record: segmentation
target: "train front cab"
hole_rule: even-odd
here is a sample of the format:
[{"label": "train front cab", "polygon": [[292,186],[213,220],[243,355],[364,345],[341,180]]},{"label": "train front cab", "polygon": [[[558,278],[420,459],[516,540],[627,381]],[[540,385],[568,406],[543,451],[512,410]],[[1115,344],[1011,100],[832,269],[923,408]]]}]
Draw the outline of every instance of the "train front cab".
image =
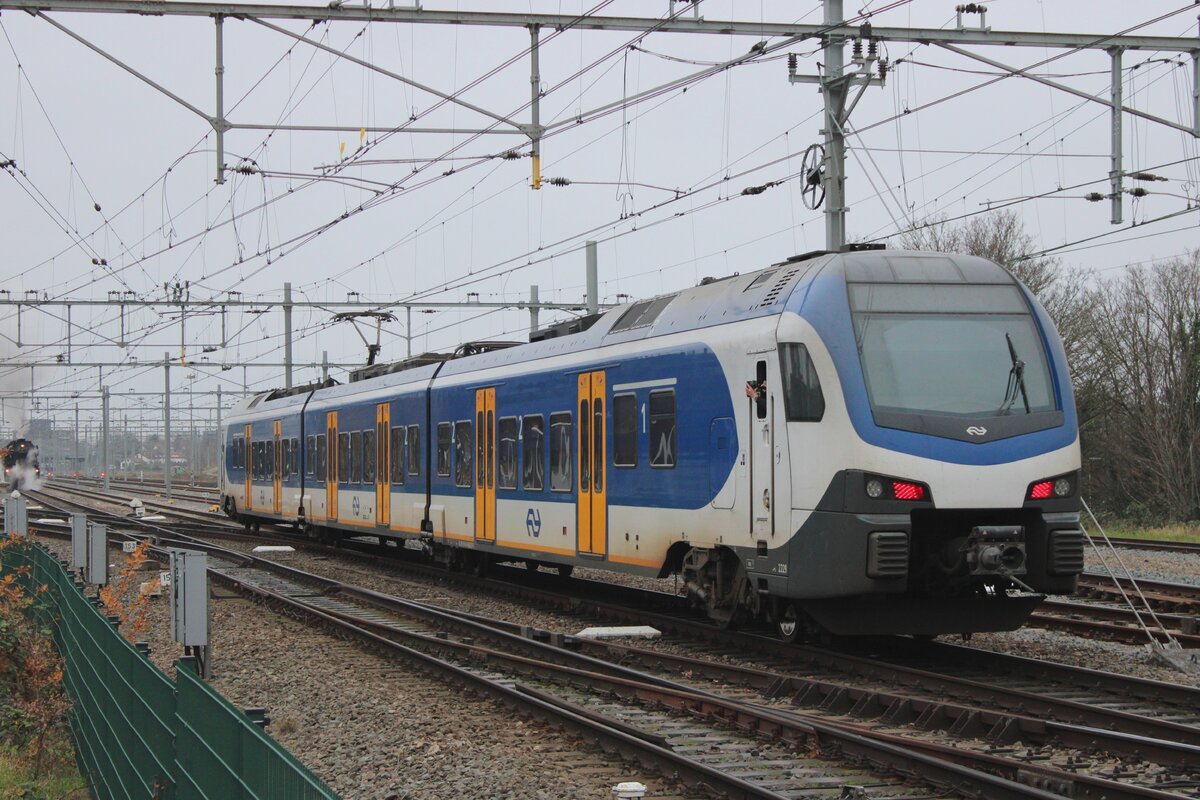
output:
[{"label": "train front cab", "polygon": [[807,334],[809,324],[822,343],[819,362],[837,382],[827,394],[831,406],[819,430],[787,425],[794,453],[827,452],[832,466],[818,486],[795,481],[793,503],[800,509],[788,565],[788,596],[822,628],[841,634],[908,633],[921,635],[1016,629],[1046,594],[1072,592],[1083,562],[1083,538],[1079,523],[1079,450],[1073,398],[1062,345],[1045,311],[1008,273],[983,259],[893,253],[846,255],[843,272],[819,277],[792,327]]}]

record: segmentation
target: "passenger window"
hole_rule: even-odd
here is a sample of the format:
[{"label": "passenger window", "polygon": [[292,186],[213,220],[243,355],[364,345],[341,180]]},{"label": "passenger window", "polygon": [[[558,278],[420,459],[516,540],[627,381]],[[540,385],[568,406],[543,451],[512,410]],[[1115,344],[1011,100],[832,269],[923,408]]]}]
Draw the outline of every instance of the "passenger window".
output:
[{"label": "passenger window", "polygon": [[305,472],[310,475],[314,473],[314,461],[316,453],[316,437],[313,435],[308,435],[306,439],[305,464]]},{"label": "passenger window", "polygon": [[582,493],[588,491],[590,486],[590,457],[591,443],[590,424],[591,420],[590,403],[587,399],[580,401],[579,411],[580,427],[580,455],[579,488]]},{"label": "passenger window", "polygon": [[531,491],[542,491],[544,484],[544,423],[542,415],[526,416],[522,419],[522,429],[521,433],[523,470],[522,477],[522,488]]},{"label": "passenger window", "polygon": [[437,434],[437,475],[442,476],[450,476],[450,458],[452,438],[452,428],[449,422],[438,423]]},{"label": "passenger window", "polygon": [[350,437],[349,433],[338,433],[337,465],[338,479],[339,483],[349,483],[350,447]]},{"label": "passenger window", "polygon": [[676,461],[676,411],[674,390],[651,392],[649,400],[649,459],[651,467],[662,468],[674,468]]},{"label": "passenger window", "polygon": [[291,473],[294,475],[298,475],[300,470],[302,455],[299,444],[299,440],[296,436],[291,439],[292,465]]},{"label": "passenger window", "polygon": [[472,456],[473,450],[471,421],[458,421],[454,427],[455,473],[455,482],[457,486],[470,487],[472,478]]},{"label": "passenger window", "polygon": [[287,478],[291,471],[291,444],[289,439],[283,439],[281,442],[281,477]]},{"label": "passenger window", "polygon": [[494,412],[488,410],[487,417],[487,429],[488,435],[480,438],[486,438],[487,444],[486,456],[487,488],[493,488],[495,480],[494,470],[495,460],[495,425]]},{"label": "passenger window", "polygon": [[259,443],[255,442],[251,442],[251,475],[252,479],[257,480],[259,471]]},{"label": "passenger window", "polygon": [[392,427],[390,433],[390,482],[399,486],[404,484],[405,464],[404,450],[406,438],[406,431],[404,427]]},{"label": "passenger window", "polygon": [[497,430],[498,466],[497,487],[503,489],[516,489],[518,474],[518,421],[516,417],[499,418]]},{"label": "passenger window", "polygon": [[477,478],[476,486],[481,487],[486,487],[486,475],[485,471],[487,462],[484,451],[485,443],[488,437],[483,433],[485,432],[483,411],[479,411],[476,416],[476,430],[478,434],[476,446],[476,460]]},{"label": "passenger window", "polygon": [[605,451],[604,428],[604,402],[600,397],[593,400],[593,467],[594,489],[598,493],[604,490],[604,455]]},{"label": "passenger window", "polygon": [[614,396],[612,405],[614,436],[614,449],[612,462],[615,467],[635,467],[637,463],[637,403],[636,396],[632,394]]},{"label": "passenger window", "polygon": [[573,459],[572,446],[573,437],[571,413],[561,412],[550,415],[550,450],[551,468],[550,489],[556,492],[570,492],[572,488]]},{"label": "passenger window", "polygon": [[358,431],[350,432],[349,473],[349,483],[354,484],[361,483],[362,479],[362,432]]},{"label": "passenger window", "polygon": [[314,462],[314,473],[320,480],[325,481],[327,476],[327,466],[326,435],[320,434],[315,437],[316,443]]},{"label": "passenger window", "polygon": [[420,429],[418,425],[410,425],[407,430],[408,468],[409,474],[415,476],[420,474],[420,459],[421,455],[420,438]]},{"label": "passenger window", "polygon": [[786,417],[788,421],[810,421],[817,422],[822,419],[825,406],[820,381],[805,344],[780,344],[779,349],[784,401]]},{"label": "passenger window", "polygon": [[269,479],[273,479],[275,474],[275,444],[273,440],[269,440],[265,442],[264,457],[265,477]]},{"label": "passenger window", "polygon": [[365,484],[374,484],[376,481],[376,472],[377,454],[376,435],[375,431],[372,430],[363,432],[363,467],[362,482]]},{"label": "passenger window", "polygon": [[767,415],[767,397],[768,391],[766,387],[767,373],[767,365],[765,360],[761,360],[756,363],[756,386],[761,387],[755,398],[756,417],[759,419],[765,419]]}]

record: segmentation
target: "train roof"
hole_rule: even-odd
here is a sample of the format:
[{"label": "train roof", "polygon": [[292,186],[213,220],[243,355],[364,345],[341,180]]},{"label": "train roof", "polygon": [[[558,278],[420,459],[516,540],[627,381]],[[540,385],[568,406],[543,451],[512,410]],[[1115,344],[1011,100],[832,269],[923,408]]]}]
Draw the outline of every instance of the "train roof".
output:
[{"label": "train roof", "polygon": [[267,392],[247,400],[233,410],[234,415],[265,405],[277,408],[303,404],[310,390],[316,389],[321,400],[378,389],[427,383],[440,367],[439,377],[448,377],[481,369],[531,361],[618,344],[695,330],[783,313],[793,295],[820,274],[840,277],[849,282],[999,284],[1016,282],[1012,275],[992,261],[974,256],[918,251],[886,250],[878,246],[851,246],[838,252],[817,251],[796,256],[761,269],[720,278],[706,278],[695,287],[614,307],[577,326],[584,329],[559,336],[551,336],[515,345],[505,342],[489,348],[486,343],[473,343],[452,354],[424,354],[408,361],[371,368],[383,374],[345,384],[323,384],[280,392]]}]

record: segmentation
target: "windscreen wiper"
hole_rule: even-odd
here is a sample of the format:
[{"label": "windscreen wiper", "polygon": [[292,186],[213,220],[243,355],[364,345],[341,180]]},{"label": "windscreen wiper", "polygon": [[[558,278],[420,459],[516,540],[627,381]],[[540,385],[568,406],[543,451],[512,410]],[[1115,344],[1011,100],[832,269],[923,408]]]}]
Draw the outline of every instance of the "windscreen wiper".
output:
[{"label": "windscreen wiper", "polygon": [[1009,373],[1005,396],[997,415],[1004,415],[1008,414],[1019,393],[1023,400],[1025,410],[1027,414],[1031,413],[1029,402],[1024,381],[1024,375],[1025,363],[1018,356],[1010,334],[1006,331],[1005,336],[1012,364]]}]

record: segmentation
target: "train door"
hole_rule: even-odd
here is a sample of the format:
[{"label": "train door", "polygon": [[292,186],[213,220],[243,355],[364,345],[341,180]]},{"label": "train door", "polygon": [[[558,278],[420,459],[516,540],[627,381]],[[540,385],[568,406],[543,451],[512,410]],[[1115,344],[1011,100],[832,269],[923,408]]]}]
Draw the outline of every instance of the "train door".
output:
[{"label": "train door", "polygon": [[338,415],[336,411],[329,411],[327,415],[326,442],[326,509],[327,520],[336,521],[338,516]]},{"label": "train door", "polygon": [[282,509],[282,481],[283,451],[281,445],[281,420],[275,420],[273,435],[274,442],[273,463],[273,510],[274,514],[280,514]]},{"label": "train door", "polygon": [[248,424],[244,426],[244,456],[245,510],[249,511],[253,509],[252,497],[253,461],[252,450],[252,425]]},{"label": "train door", "polygon": [[749,533],[757,539],[765,539],[774,535],[774,435],[771,410],[772,398],[767,379],[767,361],[764,353],[752,353],[754,368],[754,378],[746,383],[749,425],[747,441],[749,470]]},{"label": "train door", "polygon": [[376,439],[376,504],[377,524],[385,527],[390,525],[390,495],[391,491],[390,480],[390,403],[377,404]]},{"label": "train door", "polygon": [[476,390],[476,470],[475,493],[475,539],[481,541],[494,542],[496,535],[495,515],[496,509],[495,478],[495,458],[496,454],[495,439],[495,388]]},{"label": "train door", "polygon": [[578,468],[579,490],[577,500],[577,547],[580,554],[603,556],[606,551],[607,492],[606,407],[606,379],[603,371],[580,374],[578,380]]}]

